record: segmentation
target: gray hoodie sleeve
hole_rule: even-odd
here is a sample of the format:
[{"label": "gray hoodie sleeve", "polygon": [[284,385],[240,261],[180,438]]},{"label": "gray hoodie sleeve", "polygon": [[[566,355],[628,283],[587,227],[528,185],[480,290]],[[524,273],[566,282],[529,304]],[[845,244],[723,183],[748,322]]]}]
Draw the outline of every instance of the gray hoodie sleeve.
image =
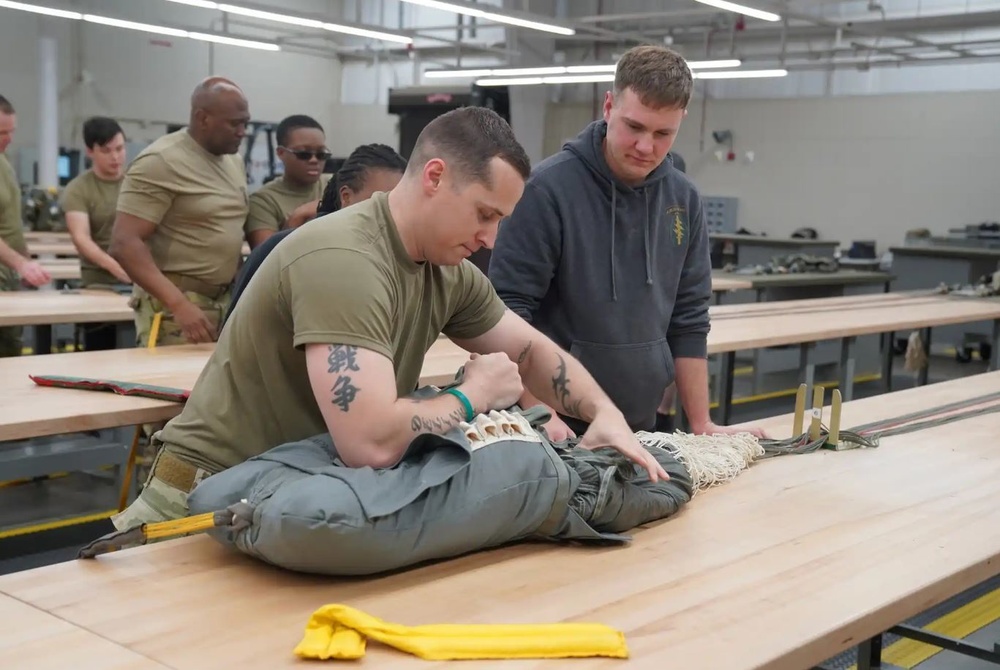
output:
[{"label": "gray hoodie sleeve", "polygon": [[521,199],[509,218],[501,223],[489,264],[489,277],[499,296],[510,310],[530,322],[541,301],[547,293],[561,259],[562,222],[559,213],[548,195],[529,180]]},{"label": "gray hoodie sleeve", "polygon": [[691,220],[691,241],[687,252],[667,335],[668,343],[674,357],[703,358],[707,356],[707,336],[710,329],[709,313],[712,291],[712,279],[709,241],[704,221],[700,198],[695,196],[696,205]]}]

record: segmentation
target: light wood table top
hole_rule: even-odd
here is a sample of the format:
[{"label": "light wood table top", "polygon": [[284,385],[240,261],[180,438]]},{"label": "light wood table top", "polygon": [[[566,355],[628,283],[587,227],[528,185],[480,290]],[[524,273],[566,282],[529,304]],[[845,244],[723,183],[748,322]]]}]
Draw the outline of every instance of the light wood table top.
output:
[{"label": "light wood table top", "polygon": [[[129,383],[140,383],[192,390],[214,348],[214,344],[157,347],[153,349],[133,348],[102,351],[50,354],[0,359],[0,433],[0,441],[165,421],[179,414],[184,405],[174,401],[119,395],[108,392],[42,387],[31,381],[28,375],[57,375],[105,379]],[[421,380],[422,384],[442,385],[450,382],[470,355],[448,340],[437,340],[425,359]]]},{"label": "light wood table top", "polygon": [[[871,302],[833,305],[833,309],[815,309],[815,300],[799,301],[777,301],[770,303],[775,314],[769,314],[767,309],[737,317],[737,309],[746,309],[745,305],[712,307],[713,322],[708,338],[708,353],[725,353],[762,347],[798,344],[889,332],[898,332],[954,324],[1000,319],[1000,301],[942,296],[923,298],[909,302],[903,301],[897,304],[882,302],[873,296]],[[812,303],[811,309],[794,311],[798,303]],[[733,316],[725,317],[724,309],[734,308]],[[716,313],[723,314],[722,318],[714,319]]]},{"label": "light wood table top", "polygon": [[41,260],[40,263],[45,270],[49,272],[53,280],[79,280],[81,277],[81,268],[79,259],[73,258],[67,259],[51,259]]},{"label": "light wood table top", "polygon": [[30,230],[24,232],[25,239],[29,245],[35,242],[44,242],[48,243],[55,242],[71,242],[71,236],[68,231],[38,231]]},{"label": "light wood table top", "polygon": [[713,292],[718,292],[738,290],[747,290],[752,288],[753,284],[748,280],[730,276],[722,277],[717,277],[713,275],[712,280],[712,288]]},{"label": "light wood table top", "polygon": [[32,382],[28,375],[59,375],[107,379],[131,383],[142,383],[189,389],[193,386],[214,348],[213,344],[176,347],[136,348],[101,351],[49,354],[0,359],[0,408],[0,441],[165,421],[179,413],[182,405],[176,402],[101,392],[40,387]]},{"label": "light wood table top", "polygon": [[0,595],[0,666],[25,670],[49,670],[75,668],[87,670],[159,670],[167,667],[126,648],[32,606],[5,595]]},{"label": "light wood table top", "polygon": [[128,304],[129,296],[101,290],[69,290],[67,291],[24,291],[0,293],[0,326],[48,325],[66,323],[110,322],[133,321],[134,313]]},{"label": "light wood table top", "polygon": [[[83,377],[99,377],[127,382],[137,382],[191,389],[215,345],[162,346],[154,350],[134,349],[42,355],[0,360],[0,406],[11,409],[0,414],[0,441],[168,420],[180,412],[180,403],[79,390],[42,388],[30,381],[28,374],[55,374]],[[830,311],[769,315],[766,310],[745,316],[714,319],[708,339],[708,352],[713,354],[871,334],[1000,318],[1000,300],[923,297],[927,304],[879,305],[877,301],[866,308],[836,306]],[[424,362],[420,383],[440,385],[450,382],[461,365],[468,359],[468,353],[443,337],[433,344]],[[799,303],[815,305],[824,299],[801,301],[780,301],[768,304],[785,311]],[[748,308],[744,305],[711,307],[712,314]]]},{"label": "light wood table top", "polygon": [[[637,530],[628,548],[606,548],[523,544],[475,554],[379,578],[342,580],[300,575],[276,569],[224,548],[202,535],[0,577],[0,590],[176,670],[203,670],[223,665],[251,670],[300,667],[292,653],[313,610],[327,603],[344,603],[396,623],[517,623],[575,621],[602,622],[625,632],[631,660],[520,661],[517,668],[583,667],[589,669],[627,667],[673,670],[700,668],[800,670],[820,662],[997,573],[1000,568],[1000,491],[1000,455],[994,447],[1000,413],[884,440],[878,449],[782,457],[760,462],[732,482],[700,494],[675,518]],[[844,404],[843,417],[850,425],[974,396],[1000,388],[1000,373],[992,373]],[[371,643],[365,663],[382,669],[445,668],[452,664],[425,662]],[[511,667],[512,661],[462,663],[475,670]],[[777,434],[791,427],[787,415],[765,423]]]},{"label": "light wood table top", "polygon": [[33,256],[51,256],[53,255],[78,257],[79,252],[75,245],[70,241],[41,241],[37,242],[28,242],[28,251]]},{"label": "light wood table top", "polygon": [[890,282],[894,277],[886,272],[846,269],[841,269],[835,272],[811,272],[780,274],[763,274],[759,275],[735,272],[727,272],[720,270],[712,270],[713,282],[719,279],[740,279],[751,282],[752,288],[791,287],[875,284]]}]

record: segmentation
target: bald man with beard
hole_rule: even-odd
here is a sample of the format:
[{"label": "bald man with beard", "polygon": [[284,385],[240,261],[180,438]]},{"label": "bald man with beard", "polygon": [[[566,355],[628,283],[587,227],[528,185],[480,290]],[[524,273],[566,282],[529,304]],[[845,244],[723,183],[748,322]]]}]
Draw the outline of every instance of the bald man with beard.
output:
[{"label": "bald man with beard", "polygon": [[128,168],[121,187],[109,253],[133,280],[132,302],[139,346],[148,346],[155,314],[162,314],[156,341],[158,345],[211,342],[216,340],[220,323],[229,305],[232,284],[239,266],[248,210],[247,179],[243,162],[238,153],[250,118],[247,100],[242,90],[231,80],[213,76],[199,83],[191,97],[189,127],[159,138],[138,155]]}]

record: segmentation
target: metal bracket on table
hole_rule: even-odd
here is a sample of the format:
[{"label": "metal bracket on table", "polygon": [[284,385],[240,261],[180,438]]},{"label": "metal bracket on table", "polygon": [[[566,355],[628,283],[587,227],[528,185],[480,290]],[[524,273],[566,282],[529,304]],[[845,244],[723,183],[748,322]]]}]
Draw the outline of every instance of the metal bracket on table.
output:
[{"label": "metal bracket on table", "polygon": [[[840,449],[840,432],[842,405],[842,396],[838,388],[832,391],[830,420],[828,428],[829,432],[825,447],[835,449]],[[813,400],[812,407],[809,412],[810,422],[808,431],[810,440],[814,441],[820,439],[822,426],[825,390],[821,385],[813,388]],[[797,389],[792,436],[798,436],[803,434],[806,413],[805,408],[807,396],[807,387],[804,383]]]}]

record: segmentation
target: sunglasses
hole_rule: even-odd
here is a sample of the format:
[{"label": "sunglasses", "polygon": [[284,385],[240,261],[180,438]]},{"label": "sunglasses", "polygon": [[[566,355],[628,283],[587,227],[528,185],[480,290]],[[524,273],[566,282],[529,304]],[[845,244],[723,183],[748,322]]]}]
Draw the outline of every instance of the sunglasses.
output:
[{"label": "sunglasses", "polygon": [[329,159],[333,154],[327,150],[312,151],[310,150],[297,150],[289,149],[286,147],[279,147],[292,154],[299,160],[307,161],[314,157],[321,162]]}]

